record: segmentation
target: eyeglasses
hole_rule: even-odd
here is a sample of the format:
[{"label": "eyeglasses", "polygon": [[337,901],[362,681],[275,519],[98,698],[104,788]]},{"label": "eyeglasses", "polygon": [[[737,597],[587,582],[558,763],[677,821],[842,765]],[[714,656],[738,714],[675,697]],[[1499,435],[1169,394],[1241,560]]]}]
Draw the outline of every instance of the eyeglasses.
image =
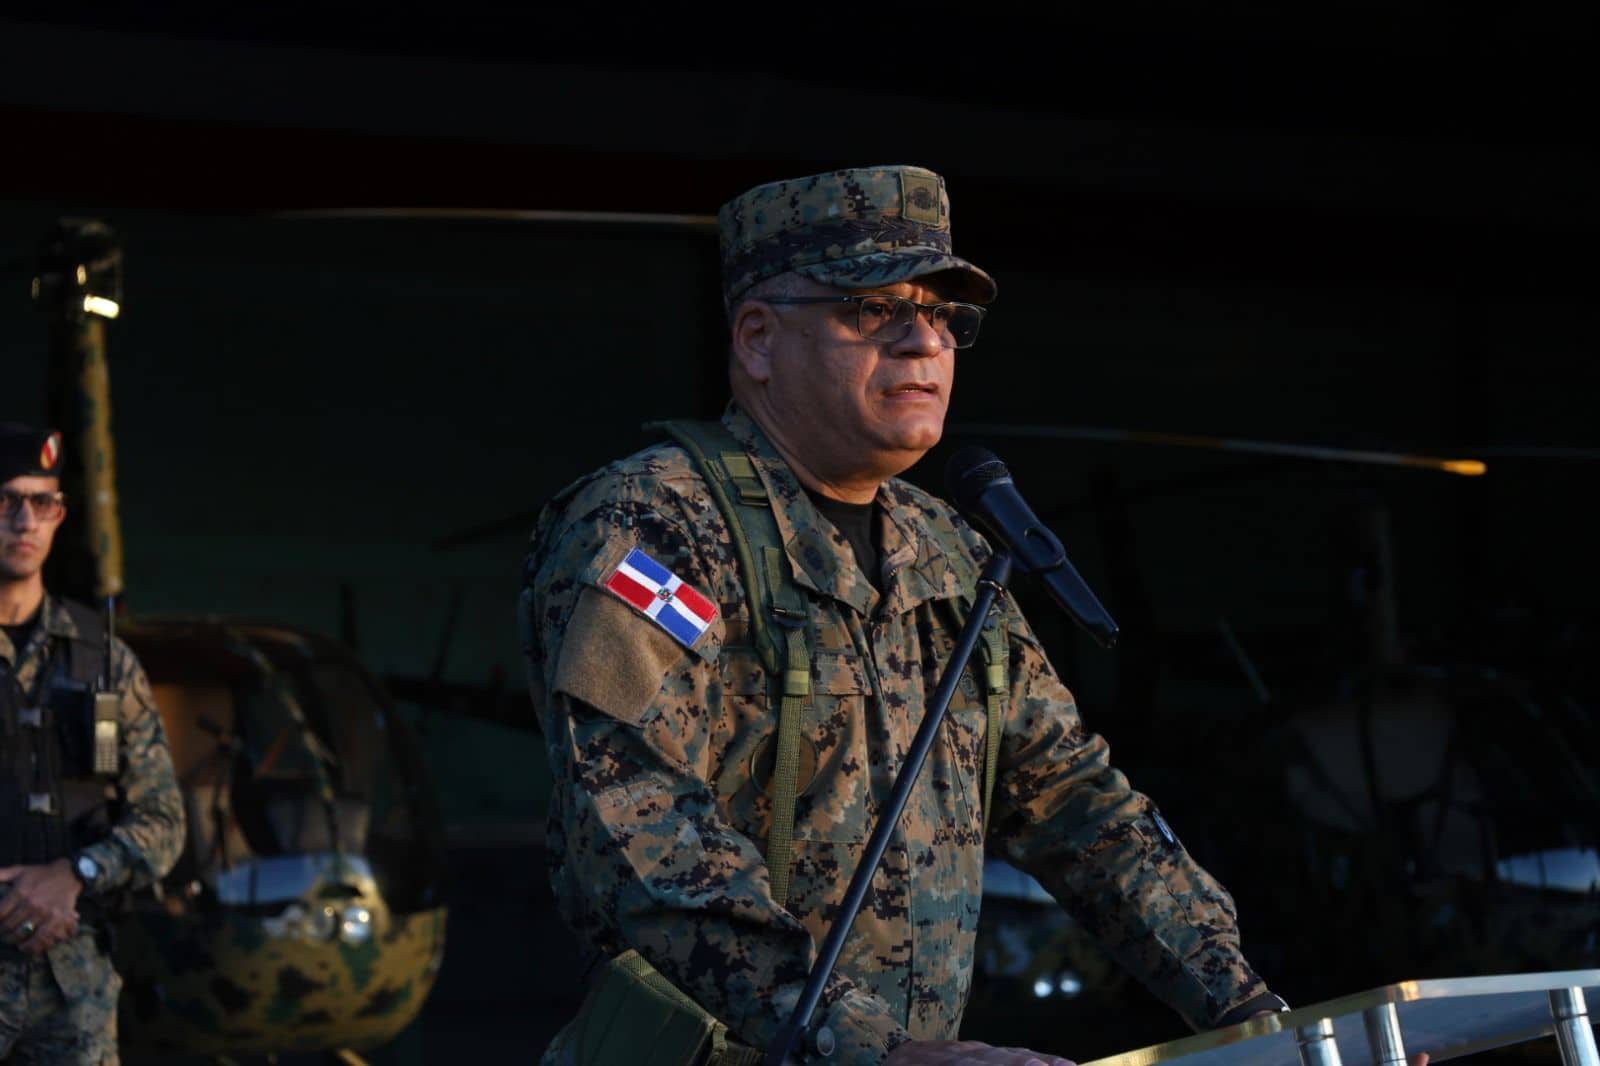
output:
[{"label": "eyeglasses", "polygon": [[776,305],[832,304],[857,303],[857,328],[863,339],[883,343],[895,343],[910,335],[918,312],[926,312],[930,323],[946,346],[961,349],[973,346],[987,309],[973,304],[958,302],[923,304],[902,296],[871,294],[846,296],[767,298],[764,302]]},{"label": "eyeglasses", "polygon": [[64,495],[61,491],[53,492],[21,493],[7,489],[0,489],[0,518],[9,519],[18,514],[25,503],[29,505],[38,520],[49,522],[61,517],[65,508]]}]

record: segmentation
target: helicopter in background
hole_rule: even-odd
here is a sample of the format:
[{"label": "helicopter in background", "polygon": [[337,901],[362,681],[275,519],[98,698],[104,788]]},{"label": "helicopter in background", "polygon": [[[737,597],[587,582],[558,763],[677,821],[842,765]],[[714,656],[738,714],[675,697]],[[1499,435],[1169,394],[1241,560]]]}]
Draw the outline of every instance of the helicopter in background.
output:
[{"label": "helicopter in background", "polygon": [[[1422,635],[1406,630],[1398,610],[1395,520],[1384,483],[1349,469],[1387,467],[1475,477],[1468,461],[1070,427],[951,427],[953,433],[1022,438],[1041,448],[1065,437],[1271,456],[1268,465],[1223,469],[1217,478],[1284,478],[1284,458],[1321,461],[1330,473],[1315,520],[1333,527],[1327,617],[1314,626],[1239,633],[1221,616],[1211,636],[1152,631],[1120,648],[1117,711],[1104,725],[1118,764],[1140,788],[1176,803],[1169,817],[1187,846],[1236,898],[1246,957],[1293,1006],[1400,980],[1591,968],[1600,963],[1600,726],[1595,690],[1574,683],[1573,671],[1507,654],[1480,659],[1486,640],[1473,645],[1454,633]],[[987,903],[970,1019],[975,1028],[1085,1057],[1124,1050],[1130,1012],[1153,1041],[1187,1035],[1175,1019],[1114,965],[1035,883],[1013,875],[997,881],[998,908]],[[1154,618],[1134,560],[1141,492],[1168,496],[1196,486],[1158,483],[1147,490],[1098,483],[1091,499],[1042,512],[1048,522],[1075,510],[1093,510],[1111,581],[1106,599],[1133,618]],[[1501,458],[1538,458],[1508,448]],[[1580,658],[1592,641],[1565,649]]]},{"label": "helicopter in background", "polygon": [[131,896],[117,921],[115,963],[126,984],[119,1011],[120,1043],[127,1056],[235,1056],[329,1051],[345,1062],[396,1037],[420,1012],[442,965],[447,921],[442,824],[417,741],[387,695],[344,644],[300,629],[217,617],[116,619],[123,586],[106,341],[107,324],[121,313],[122,255],[113,233],[99,221],[67,219],[45,244],[34,284],[34,298],[50,315],[49,412],[67,442],[63,488],[77,502],[59,537],[46,580],[55,593],[108,607],[108,620],[139,656],[153,685],[186,807],[187,837],[176,868],[153,889]]}]

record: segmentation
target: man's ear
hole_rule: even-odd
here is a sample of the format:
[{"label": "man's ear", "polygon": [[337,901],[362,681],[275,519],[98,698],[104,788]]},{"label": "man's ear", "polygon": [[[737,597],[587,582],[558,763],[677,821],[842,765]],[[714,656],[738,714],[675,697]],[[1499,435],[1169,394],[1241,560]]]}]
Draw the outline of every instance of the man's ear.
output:
[{"label": "man's ear", "polygon": [[777,315],[770,305],[758,300],[746,300],[736,308],[731,325],[731,340],[732,354],[745,376],[758,383],[764,383],[770,379],[774,354],[773,347],[778,327]]}]

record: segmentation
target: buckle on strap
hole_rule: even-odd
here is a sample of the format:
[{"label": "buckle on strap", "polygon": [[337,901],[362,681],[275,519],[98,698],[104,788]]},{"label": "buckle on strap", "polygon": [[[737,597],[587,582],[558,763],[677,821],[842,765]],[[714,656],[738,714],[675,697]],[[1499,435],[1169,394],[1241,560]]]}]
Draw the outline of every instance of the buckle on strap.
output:
[{"label": "buckle on strap", "polygon": [[765,506],[768,497],[764,486],[753,463],[744,452],[722,452],[719,457],[724,471],[740,496],[740,503],[749,506]]},{"label": "buckle on strap", "polygon": [[804,612],[798,612],[774,604],[769,607],[774,620],[784,632],[786,662],[782,674],[782,690],[785,698],[804,698],[810,696],[811,666],[802,633],[808,619]]},{"label": "buckle on strap", "polygon": [[802,628],[809,619],[805,612],[797,611],[773,603],[769,608],[771,614],[778,625],[787,630],[797,630]]},{"label": "buckle on strap", "polygon": [[43,712],[41,707],[25,707],[17,710],[17,721],[20,726],[27,726],[35,728],[42,728],[43,722]]},{"label": "buckle on strap", "polygon": [[1002,694],[1006,691],[1007,679],[1007,664],[1002,662],[997,662],[986,665],[986,683],[989,693]]},{"label": "buckle on strap", "polygon": [[29,793],[27,799],[27,811],[31,814],[44,814],[49,815],[55,813],[55,807],[51,793]]}]

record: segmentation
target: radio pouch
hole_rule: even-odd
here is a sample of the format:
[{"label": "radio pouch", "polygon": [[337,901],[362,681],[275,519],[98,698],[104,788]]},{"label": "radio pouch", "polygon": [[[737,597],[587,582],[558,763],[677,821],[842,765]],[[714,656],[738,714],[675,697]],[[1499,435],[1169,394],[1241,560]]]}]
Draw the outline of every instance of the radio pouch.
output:
[{"label": "radio pouch", "polygon": [[658,973],[635,951],[629,951],[609,961],[594,983],[567,1036],[577,1066],[759,1066],[764,1057],[758,1050],[731,1041],[726,1027]]}]

